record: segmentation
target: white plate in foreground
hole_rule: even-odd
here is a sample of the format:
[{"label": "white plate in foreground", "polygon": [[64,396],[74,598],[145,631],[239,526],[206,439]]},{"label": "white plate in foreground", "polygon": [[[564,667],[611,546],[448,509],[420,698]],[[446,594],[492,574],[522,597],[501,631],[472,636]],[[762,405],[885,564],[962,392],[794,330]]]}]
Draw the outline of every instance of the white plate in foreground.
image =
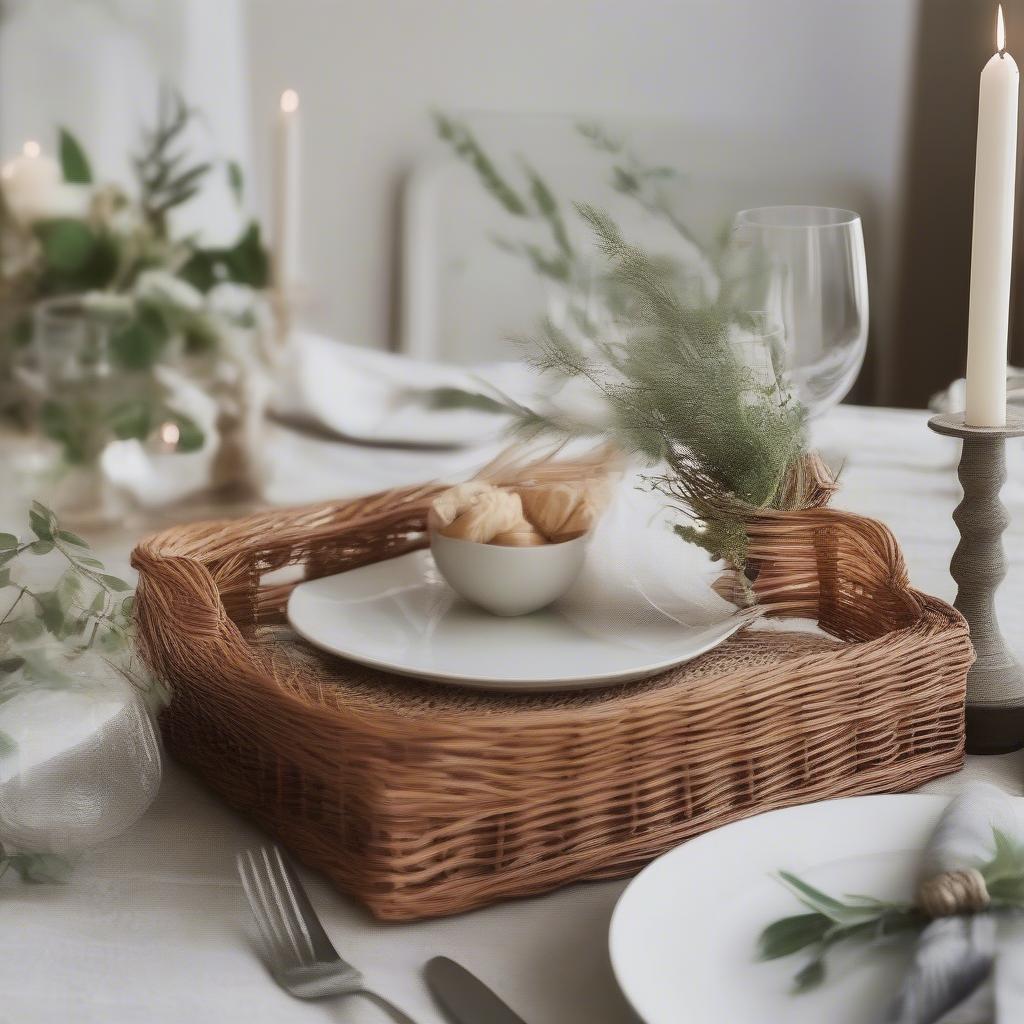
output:
[{"label": "white plate in foreground", "polygon": [[585,573],[565,597],[546,609],[516,618],[499,618],[460,600],[440,576],[428,551],[420,551],[297,585],[288,603],[288,618],[295,631],[319,648],[361,663],[400,674],[479,689],[519,692],[584,689],[646,678],[709,651],[750,621],[750,615],[725,606],[686,609],[688,618],[657,609],[636,587],[599,591]]},{"label": "white plate in foreground", "polygon": [[780,918],[805,911],[773,875],[785,868],[832,895],[864,894],[882,898],[909,900],[922,849],[948,800],[937,795],[863,797],[822,802],[763,814],[705,834],[659,858],[638,875],[620,898],[610,925],[610,954],[617,982],[645,1024],[877,1024],[898,988],[913,948],[905,938],[875,950],[853,943],[833,948],[827,958],[828,975],[822,987],[796,997],[789,993],[792,978],[808,959],[802,953],[767,963],[755,961],[755,945],[762,928]]}]

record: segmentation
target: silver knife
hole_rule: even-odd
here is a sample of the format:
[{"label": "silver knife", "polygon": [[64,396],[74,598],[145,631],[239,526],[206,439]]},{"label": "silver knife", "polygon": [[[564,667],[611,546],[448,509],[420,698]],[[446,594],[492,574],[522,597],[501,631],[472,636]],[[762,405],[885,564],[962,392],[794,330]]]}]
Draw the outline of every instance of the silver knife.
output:
[{"label": "silver knife", "polygon": [[461,965],[446,957],[435,957],[428,962],[425,969],[425,975],[428,986],[440,1005],[456,1024],[526,1024],[494,992]]}]

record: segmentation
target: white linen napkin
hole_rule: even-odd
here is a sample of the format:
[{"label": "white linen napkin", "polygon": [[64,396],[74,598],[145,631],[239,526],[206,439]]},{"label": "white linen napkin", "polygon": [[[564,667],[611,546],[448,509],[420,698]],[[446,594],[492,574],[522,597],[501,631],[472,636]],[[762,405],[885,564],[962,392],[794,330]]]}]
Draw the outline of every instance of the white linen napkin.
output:
[{"label": "white linen napkin", "polygon": [[504,417],[473,409],[431,409],[422,394],[431,389],[450,388],[485,394],[491,387],[515,399],[526,399],[536,391],[537,375],[524,363],[508,362],[466,367],[415,359],[390,352],[349,344],[311,332],[295,331],[289,341],[289,365],[279,381],[271,406],[278,415],[308,419],[345,439],[380,444],[454,446],[472,446],[493,440],[507,424]]},{"label": "white linen napkin", "polygon": [[[1024,1019],[1024,942],[1019,915],[1013,912],[987,913],[940,918],[929,924],[920,935],[912,963],[902,987],[885,1020],[885,1024],[1016,1024]],[[1016,801],[994,786],[981,783],[972,785],[948,805],[923,854],[920,875],[923,881],[943,872],[972,867],[977,869],[992,859],[994,852],[993,829],[997,829],[1024,846],[1024,818]]]}]

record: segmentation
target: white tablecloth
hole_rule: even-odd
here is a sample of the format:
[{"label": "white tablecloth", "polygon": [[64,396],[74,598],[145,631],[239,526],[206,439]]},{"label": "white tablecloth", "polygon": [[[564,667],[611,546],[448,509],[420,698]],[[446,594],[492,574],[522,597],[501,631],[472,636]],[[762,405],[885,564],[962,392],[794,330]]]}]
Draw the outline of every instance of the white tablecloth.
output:
[{"label": "white tablecloth", "polygon": [[[290,999],[271,982],[253,952],[254,929],[234,873],[235,852],[260,841],[260,834],[174,765],[167,765],[165,784],[154,806],[128,834],[86,857],[66,887],[28,886],[6,881],[0,885],[0,1024],[137,1024],[237,1022],[252,1024],[316,1021],[383,1022],[383,1012],[356,999],[309,1004]],[[421,968],[430,955],[451,955],[482,977],[531,1024],[625,1024],[633,1019],[611,976],[605,944],[609,917],[626,881],[573,886],[542,898],[513,902],[453,918],[408,925],[381,925],[314,876],[308,876],[313,897],[339,950],[365,972],[371,984],[406,1008],[422,1024],[443,1024],[422,981]],[[845,407],[820,424],[817,439],[830,458],[846,457],[838,505],[888,521],[902,542],[915,584],[948,599],[955,591],[946,567],[957,537],[949,514],[959,498],[955,475],[956,445],[927,431],[924,414]],[[283,473],[271,487],[274,498],[294,501],[409,482],[469,467],[475,458],[464,453],[446,457],[329,446],[316,450],[282,434],[274,439]],[[1002,621],[1011,642],[1024,654],[1024,639],[1019,626],[1024,606],[1024,459],[1013,455],[1007,501],[1016,519],[1006,538],[1011,571],[999,599]],[[954,793],[967,778],[989,777],[1013,793],[1024,793],[1024,752],[992,758],[971,758],[967,770],[924,787],[931,792]],[[109,535],[99,547],[125,559],[133,537]]]}]

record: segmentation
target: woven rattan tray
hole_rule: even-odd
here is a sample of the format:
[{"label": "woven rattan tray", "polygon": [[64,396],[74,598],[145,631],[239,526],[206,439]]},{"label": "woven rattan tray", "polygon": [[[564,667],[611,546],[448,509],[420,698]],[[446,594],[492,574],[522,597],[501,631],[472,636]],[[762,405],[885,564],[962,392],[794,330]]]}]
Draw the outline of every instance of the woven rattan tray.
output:
[{"label": "woven rattan tray", "polygon": [[829,636],[776,632],[740,634],[713,652],[645,683],[565,695],[511,697],[428,685],[322,656],[296,638],[284,623],[285,602],[295,580],[334,573],[420,547],[431,487],[167,530],[136,548],[138,622],[146,656],[174,690],[161,722],[169,751],[233,806],[242,810],[382,919],[412,919],[448,914],[572,882],[625,875],[688,837],[759,811],[823,798],[911,789],[962,764],[965,679],[972,655],[965,622],[948,604],[910,589],[901,554],[888,529],[873,521],[824,508],[759,518],[749,526],[758,597],[772,612],[816,618]]}]

